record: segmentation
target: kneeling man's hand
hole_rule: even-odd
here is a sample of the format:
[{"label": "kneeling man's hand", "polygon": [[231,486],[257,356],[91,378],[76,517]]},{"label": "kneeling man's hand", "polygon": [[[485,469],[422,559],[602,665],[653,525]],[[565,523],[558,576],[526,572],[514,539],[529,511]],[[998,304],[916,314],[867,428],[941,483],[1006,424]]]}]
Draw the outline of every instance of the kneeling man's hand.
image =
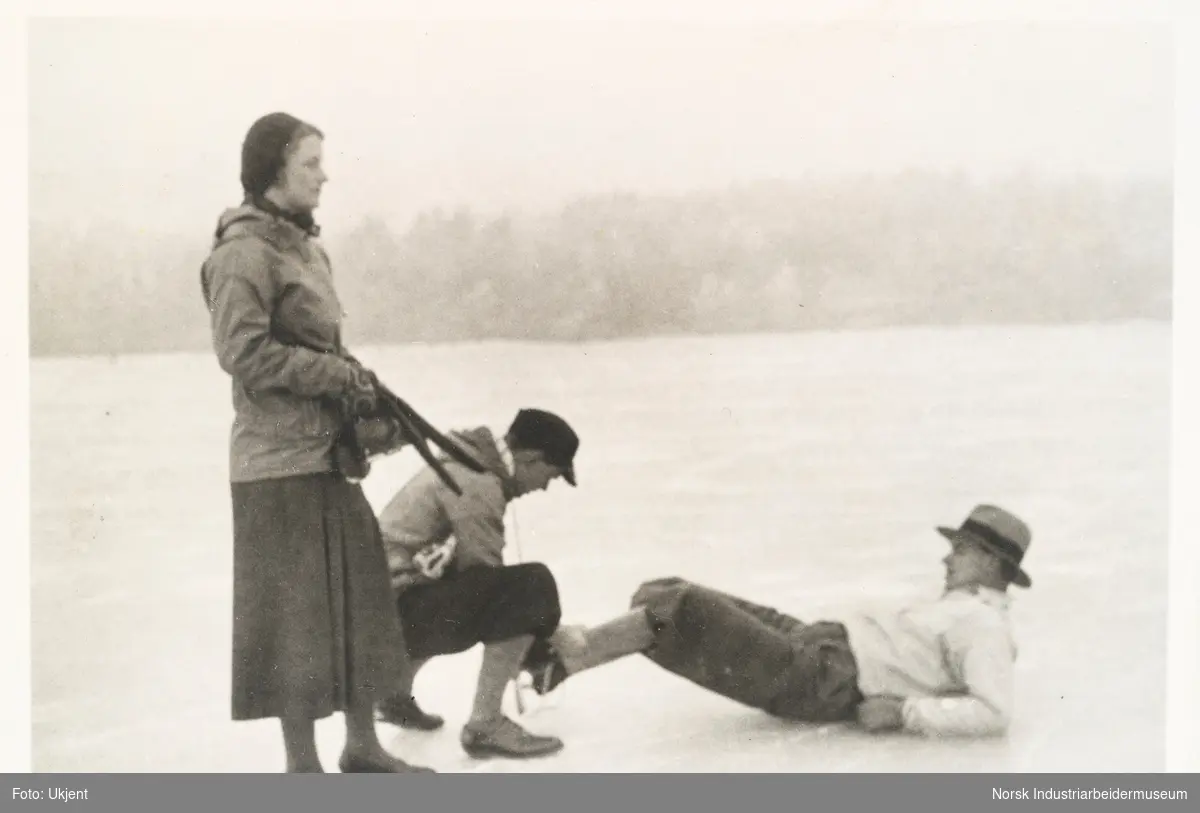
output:
[{"label": "kneeling man's hand", "polygon": [[900,729],[903,725],[903,698],[894,696],[876,696],[865,699],[857,708],[857,718],[860,725],[868,731],[882,731]]}]

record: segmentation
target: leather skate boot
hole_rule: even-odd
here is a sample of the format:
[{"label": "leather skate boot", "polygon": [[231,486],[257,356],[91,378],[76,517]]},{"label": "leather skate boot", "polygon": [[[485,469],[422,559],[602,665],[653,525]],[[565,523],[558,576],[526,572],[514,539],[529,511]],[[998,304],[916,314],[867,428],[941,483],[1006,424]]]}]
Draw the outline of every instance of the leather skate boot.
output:
[{"label": "leather skate boot", "polygon": [[530,675],[532,687],[537,694],[543,696],[548,694],[564,681],[569,674],[563,660],[557,651],[548,641],[538,640],[531,647],[522,666],[522,670]]}]

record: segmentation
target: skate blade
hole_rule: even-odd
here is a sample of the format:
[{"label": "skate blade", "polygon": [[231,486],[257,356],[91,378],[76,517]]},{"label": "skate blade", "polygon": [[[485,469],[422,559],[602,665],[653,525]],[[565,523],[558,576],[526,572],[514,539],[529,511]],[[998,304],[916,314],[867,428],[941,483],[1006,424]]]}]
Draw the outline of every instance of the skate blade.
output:
[{"label": "skate blade", "polygon": [[528,718],[558,707],[562,700],[562,686],[548,695],[541,695],[537,693],[533,686],[532,678],[526,673],[522,673],[518,678],[510,683],[509,690],[506,694],[506,704],[510,711],[517,716]]}]

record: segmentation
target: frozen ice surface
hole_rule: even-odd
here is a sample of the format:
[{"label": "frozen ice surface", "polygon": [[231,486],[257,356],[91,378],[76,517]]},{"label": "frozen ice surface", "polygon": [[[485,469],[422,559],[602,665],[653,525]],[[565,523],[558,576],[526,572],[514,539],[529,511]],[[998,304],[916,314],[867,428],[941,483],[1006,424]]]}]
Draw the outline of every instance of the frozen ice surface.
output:
[{"label": "frozen ice surface", "polygon": [[[441,427],[487,424],[502,430],[518,406],[544,406],[568,416],[582,435],[578,490],[560,484],[517,503],[510,519],[510,553],[550,564],[559,578],[566,620],[595,622],[622,611],[640,581],[669,574],[688,577],[813,620],[865,602],[900,601],[937,594],[945,545],[932,526],[958,523],[975,502],[996,501],[1028,518],[1036,536],[1027,564],[1035,586],[1014,596],[1020,652],[1016,721],[1008,737],[988,742],[942,742],[785,723],[705,692],[635,657],[578,677],[526,721],[531,728],[564,737],[566,750],[541,760],[472,762],[457,745],[469,709],[479,650],[433,662],[416,683],[421,705],[449,718],[445,729],[425,735],[381,725],[382,740],[397,753],[445,771],[628,772],[1050,771],[1162,771],[1165,717],[1170,347],[1168,324],[974,328],[667,339],[572,345],[483,344],[357,348],[389,384]],[[283,766],[277,724],[229,721],[231,532],[227,479],[228,383],[209,355],[34,360],[32,367],[34,769],[38,771],[275,772]],[[377,507],[417,467],[410,449],[378,463],[364,487]],[[318,725],[319,746],[331,771],[341,745],[341,719],[335,716]]]}]

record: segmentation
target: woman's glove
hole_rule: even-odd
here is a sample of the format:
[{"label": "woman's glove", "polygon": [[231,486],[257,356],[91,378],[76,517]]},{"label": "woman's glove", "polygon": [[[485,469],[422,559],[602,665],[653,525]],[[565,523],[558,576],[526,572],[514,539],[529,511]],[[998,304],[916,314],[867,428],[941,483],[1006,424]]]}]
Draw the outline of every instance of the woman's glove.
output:
[{"label": "woman's glove", "polygon": [[363,418],[371,415],[378,407],[378,397],[374,385],[374,377],[368,370],[352,362],[349,367],[350,373],[349,380],[339,399],[344,415],[349,418]]},{"label": "woman's glove", "polygon": [[400,423],[390,418],[378,417],[355,420],[354,430],[360,446],[369,455],[388,454],[406,445],[410,442],[405,438]]}]

